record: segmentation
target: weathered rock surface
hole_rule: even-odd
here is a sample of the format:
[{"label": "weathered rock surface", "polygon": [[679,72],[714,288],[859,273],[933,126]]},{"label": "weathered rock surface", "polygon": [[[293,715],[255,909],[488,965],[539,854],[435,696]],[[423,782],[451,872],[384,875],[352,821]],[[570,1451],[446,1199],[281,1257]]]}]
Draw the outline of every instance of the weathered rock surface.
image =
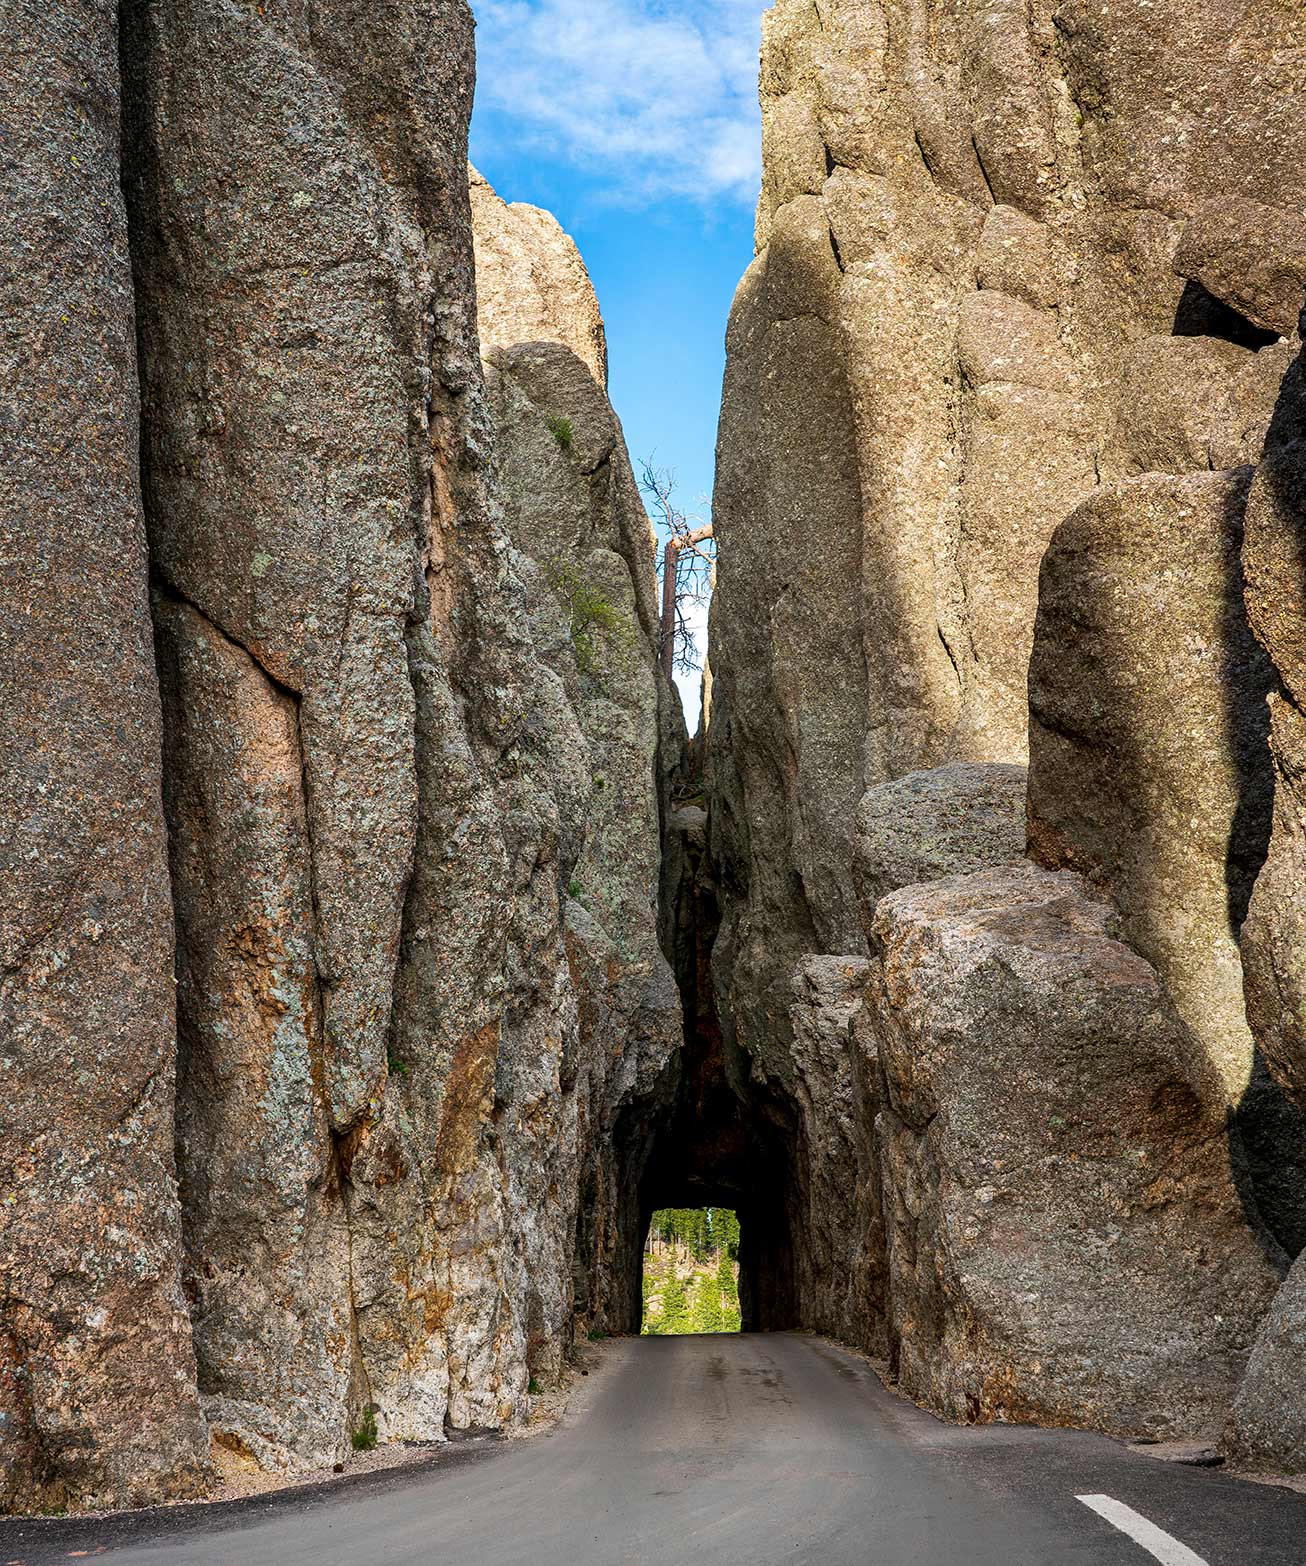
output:
[{"label": "weathered rock surface", "polygon": [[[1216,471],[1257,460],[1291,348],[1278,343],[1306,184],[1298,29],[1282,6],[1253,4],[1231,19],[1212,4],[1116,5],[1080,0],[1049,13],[943,4],[901,16],[870,0],[781,0],[765,14],[762,65],[764,168],[755,260],[737,294],[729,332],[714,513],[720,556],[712,619],[711,836],[723,906],[713,965],[722,1026],[768,1081],[786,1081],[791,1050],[788,984],[807,956],[862,953],[852,821],[866,790],[950,763],[1023,763],[1027,755],[1027,682],[1043,553],[1061,521],[1104,482],[1149,472]],[[1215,964],[1229,994],[1238,988],[1236,937],[1226,926]],[[1211,218],[1222,202],[1255,217],[1250,229]]]},{"label": "weathered rock surface", "polygon": [[1243,1008],[1237,933],[1265,847],[1274,786],[1265,741],[1265,698],[1274,676],[1246,621],[1242,598],[1242,521],[1250,470],[1229,473],[1142,477],[1106,490],[1065,519],[1044,558],[1030,688],[1029,840],[1036,859],[1052,869],[1077,868],[1108,889],[1121,911],[1128,940],[1161,970],[1188,1025],[1203,1038],[1234,1102],[1251,1074],[1251,1043]]},{"label": "weathered rock surface", "polygon": [[1109,934],[1115,916],[1075,877],[1022,865],[909,888],[880,902],[869,998],[888,1098],[877,1132],[886,1202],[891,1329],[901,1383],[908,1393],[953,1418],[1022,1420],[1096,1428],[1124,1435],[1209,1435],[1218,1430],[1280,1272],[1244,1216],[1226,1137],[1223,1089],[1200,1044],[1185,1029],[1153,968]]},{"label": "weathered rock surface", "polygon": [[[618,1070],[595,1046],[584,1056],[567,893],[599,812],[616,915],[605,933],[603,984],[622,993],[622,1042],[637,1012],[665,1055],[678,1004],[664,964],[624,946],[637,906],[656,955],[658,722],[647,644],[612,672],[642,679],[611,756],[593,756],[578,721],[577,676],[536,655],[540,574],[514,553],[503,520],[477,334],[465,139],[473,76],[471,15],[463,3],[392,7],[384,20],[293,5],[256,22],[196,0],[139,8],[126,54],[134,69],[127,183],[142,330],[146,492],[167,715],[166,787],[180,943],[182,1191],[200,1387],[217,1451],[228,1461],[289,1470],[339,1456],[370,1411],[382,1440],[441,1440],[447,1429],[506,1424],[526,1411],[528,1378],[556,1373],[571,1340],[579,1199],[620,1092],[605,1095]],[[609,763],[641,796],[607,807],[597,772]],[[566,302],[546,289],[533,304],[537,333]],[[629,598],[641,558],[607,557]],[[643,1083],[648,1062],[629,1044],[628,1077]],[[485,268],[486,301],[512,293]],[[515,218],[523,243],[551,230]],[[541,279],[558,257],[540,241]]]},{"label": "weathered rock surface", "polygon": [[1306,1471],[1306,1301],[1306,1255],[1301,1256],[1281,1288],[1263,1324],[1234,1403],[1225,1448],[1234,1459],[1253,1469],[1295,1473]]},{"label": "weathered rock surface", "polygon": [[1189,220],[1174,260],[1178,274],[1195,282],[1262,329],[1285,337],[1291,334],[1297,322],[1306,285],[1306,239],[1299,209],[1243,198],[1230,200],[1228,195],[1202,204]]},{"label": "weathered rock surface", "polygon": [[885,1250],[880,1193],[872,1139],[878,1096],[875,1041],[863,1024],[862,1004],[869,964],[861,957],[812,957],[796,971],[790,1017],[798,1106],[797,1180],[788,1224],[793,1235],[796,1302],[803,1325],[882,1355],[889,1349],[885,1313]]},{"label": "weathered rock surface", "polygon": [[[883,1196],[873,1132],[884,1099],[874,1014],[863,1004],[869,969],[863,955],[808,957],[793,972],[788,1018],[790,1075],[782,1081],[793,1101],[792,1175],[785,1190],[785,1230],[791,1238],[794,1319],[880,1355],[890,1350]],[[856,876],[869,940],[877,901],[895,890],[925,881],[1021,861],[1025,840],[1025,768],[1005,765],[958,764],[902,778],[866,791],[856,819]],[[755,1093],[762,1087],[761,1074],[754,1066]]]},{"label": "weathered rock surface", "polygon": [[[257,1462],[341,1454],[370,1403],[383,1438],[441,1439],[448,1423],[499,1424],[523,1405],[526,1326],[508,1276],[512,1226],[500,1163],[517,1117],[494,1098],[512,1050],[504,976],[526,844],[505,842],[510,767],[537,674],[503,582],[502,548],[480,474],[486,438],[475,338],[464,137],[471,78],[471,17],[461,3],[391,8],[383,28],[343,11],[321,26],[298,4],[254,20],[196,0],[139,8],[124,54],[134,72],[126,177],[141,325],[146,503],[153,560],[166,592],[197,611],[170,624],[181,681],[220,658],[243,665],[242,731],[223,742],[239,783],[243,753],[266,768],[283,817],[303,798],[304,831],[280,840],[281,863],[264,861],[284,906],[253,898],[249,877],[187,803],[214,789],[205,723],[221,725],[221,693],[168,716],[178,768],[168,792],[192,832],[198,883],[178,899],[183,953],[195,953],[227,918],[246,935],[230,951],[229,989],[204,1006],[198,982],[181,991],[189,1063],[179,1120],[201,1139],[216,1113],[208,1093],[233,1053],[270,1079],[266,1096],[225,1097],[230,1132],[285,1142],[288,1167],[250,1192],[241,1168],[213,1161],[186,1185],[187,1221],[202,1233],[280,1229],[286,1202],[303,1210],[304,1239],[269,1256],[269,1274],[205,1278],[205,1256],[192,1252],[202,1381],[217,1442]],[[344,1250],[328,1239],[313,1263],[331,1275],[310,1320],[282,1313],[317,1219],[349,1228]],[[294,980],[295,961],[311,964],[306,995],[273,1026],[238,996]],[[529,862],[555,875],[556,810],[539,798]],[[232,1346],[264,1334],[282,1375]],[[272,1407],[285,1381],[295,1386],[292,1408]],[[290,972],[268,971],[268,938]]]},{"label": "weathered rock surface", "polygon": [[1300,1105],[1306,1108],[1306,895],[1306,724],[1302,715],[1306,695],[1306,386],[1299,361],[1284,383],[1271,438],[1250,490],[1243,557],[1247,607],[1253,628],[1273,664],[1280,686],[1271,704],[1275,794],[1273,827],[1267,862],[1257,882],[1242,938],[1249,1016],[1258,1041],[1276,1075]]},{"label": "weathered rock surface", "polygon": [[[494,350],[488,356],[490,397],[500,450],[506,526],[525,557],[533,638],[543,660],[562,681],[582,734],[577,761],[587,803],[585,840],[569,884],[565,920],[570,971],[579,1001],[578,1077],[581,1203],[575,1268],[578,1318],[588,1330],[637,1330],[641,1310],[638,1251],[643,1241],[638,1193],[655,1111],[665,1110],[683,1037],[681,1006],[674,975],[660,944],[661,821],[670,808],[669,783],[684,732],[678,701],[658,667],[653,535],[634,480],[619,423],[595,374],[563,341],[545,339]],[[478,249],[478,291],[486,281],[492,294],[508,286],[490,267],[493,250]],[[569,319],[562,318],[556,337],[565,338]],[[531,323],[538,339],[548,321]]]},{"label": "weathered rock surface", "polygon": [[343,1176],[321,1092],[324,1071],[323,1002],[313,943],[312,863],[297,702],[195,609],[160,592],[155,601],[159,664],[168,724],[165,740],[165,796],[178,931],[179,1076],[177,1130],[187,1276],[199,1377],[220,1458],[275,1470],[336,1461],[356,1371],[349,1229]]},{"label": "weathered rock surface", "polygon": [[175,1058],[172,925],[160,788],[158,691],[152,656],[139,480],[135,330],[126,225],[118,179],[119,91],[116,8],[105,0],[78,0],[54,6],[19,3],[5,7],[7,47],[0,65],[0,143],[7,198],[0,243],[3,273],[0,511],[0,676],[4,737],[0,780],[0,1510],[120,1505],[195,1492],[208,1449],[194,1389],[194,1358],[182,1287],[172,1125]]},{"label": "weathered rock surface", "polygon": [[1031,730],[1029,825],[1031,855],[1047,867],[1079,869],[1104,889],[1121,912],[1123,936],[1162,974],[1179,1012],[1218,1070],[1248,1141],[1254,1179],[1269,1221],[1294,1253],[1306,1242],[1306,1126],[1260,1069],[1245,1012],[1239,934],[1268,838],[1274,788],[1265,701],[1274,676],[1246,621],[1240,560],[1249,469],[1219,474],[1141,477],[1103,491],[1060,526],[1043,563],[1038,626],[1030,676]]},{"label": "weathered rock surface", "polygon": [[1025,854],[1027,771],[1022,765],[960,763],[912,774],[871,788],[863,797],[857,811],[855,874],[866,933],[870,936],[876,906],[883,896],[906,886],[1020,861]]},{"label": "weathered rock surface", "polygon": [[[529,1378],[559,1371],[575,1322],[627,1327],[638,1310],[639,1176],[651,1112],[674,1086],[681,1003],[660,939],[661,825],[684,734],[677,703],[656,669],[653,541],[604,390],[601,317],[575,250],[546,215],[506,208],[480,183],[486,334],[528,318],[535,346],[497,372],[492,416],[480,363],[465,141],[473,81],[471,12],[460,0],[392,6],[382,17],[297,3],[254,18],[206,0],[132,6],[120,55],[112,8],[76,5],[20,24],[47,43],[9,69],[18,224],[10,236],[14,331],[5,556],[14,606],[0,627],[16,739],[5,788],[3,1070],[13,1075],[0,1322],[0,1506],[115,1504],[192,1492],[217,1467],[293,1470],[336,1460],[373,1418],[381,1440],[441,1440],[450,1428],[507,1424],[527,1411]],[[516,307],[509,261],[538,285]],[[120,168],[118,58],[128,71]],[[72,416],[63,389],[74,376],[89,392]],[[572,423],[565,443],[546,424],[554,404]],[[559,344],[578,334],[593,370]]]},{"label": "weathered rock surface", "polygon": [[[858,1193],[806,1219],[850,1256],[884,1211],[897,1261],[857,1299],[866,1332],[886,1316],[923,1397],[961,1417],[1022,1416],[1130,1428],[1219,1428],[1274,1280],[1254,1201],[1291,1249],[1306,1241],[1306,1138],[1255,1048],[1266,1026],[1244,1010],[1239,933],[1269,834],[1272,788],[1264,700],[1274,676],[1247,628],[1239,563],[1242,507],[1293,356],[1306,158],[1299,29],[1282,7],[1256,3],[1230,17],[1213,4],[932,7],[909,14],[865,0],[781,0],[765,14],[762,68],[764,171],[754,260],[732,310],[718,455],[712,721],[708,737],[710,833],[722,928],[711,958],[718,1011],[744,1095],[795,1142],[794,1189]],[[1129,949],[1110,942],[1099,910],[1095,951],[1084,956],[1082,920],[1020,914],[1020,949],[1033,943],[1027,1005],[1047,1038],[1082,1037],[1090,1011],[1119,1031],[1116,1067],[1167,1092],[1196,1072],[1203,1092],[1154,1105],[1126,1083],[1134,1126],[1097,1194],[1103,1256],[1130,1215],[1139,1313],[1119,1341],[1093,1340],[1096,1314],[1127,1315],[1094,1274],[1094,1248],[1038,1230],[1073,1306],[1023,1299],[1015,1247],[997,1283],[968,1254],[943,1284],[929,1281],[927,1247],[956,1242],[938,1195],[924,1196],[925,1117],[909,1128],[891,1094],[939,1063],[907,1060],[903,1018],[836,1005],[838,966],[885,962],[874,912],[916,895],[895,889],[1018,859],[1033,688],[1029,840],[1041,860],[1086,869],[1118,905]],[[1258,961],[1291,975],[1295,816],[1279,790],[1283,871]],[[1222,1286],[1200,1247],[1237,1254],[1252,1281],[1218,1344],[1185,1319]],[[966,1156],[1018,1168],[1017,1144],[1048,1139],[1019,1106],[1019,1128],[975,1119]],[[837,1319],[828,1291],[810,1288],[802,1220],[791,1220],[793,1321]],[[1195,1232],[1215,1213],[1209,1245],[1136,1185],[1127,1145],[1182,1193]],[[971,1286],[1007,1341],[991,1352],[966,1336]],[[988,969],[964,968],[948,1004],[984,1012]],[[867,1174],[864,1129],[888,1094],[886,1156]],[[1184,1281],[1145,1273],[1151,1246],[1172,1247]],[[1090,976],[1058,1002],[1050,974],[1079,965]],[[1296,543],[1265,576],[1303,579]],[[942,891],[918,923],[953,919]],[[1045,1345],[1058,1356],[1042,1388],[1034,1367]],[[843,1172],[832,1182],[804,1136]],[[1015,1054],[1005,1093],[1024,1091]]]},{"label": "weathered rock surface", "polygon": [[469,170],[477,285],[478,331],[483,354],[536,340],[563,344],[584,362],[602,388],[608,383],[606,335],[597,299],[578,248],[551,213],[526,203],[505,203],[474,168]]}]

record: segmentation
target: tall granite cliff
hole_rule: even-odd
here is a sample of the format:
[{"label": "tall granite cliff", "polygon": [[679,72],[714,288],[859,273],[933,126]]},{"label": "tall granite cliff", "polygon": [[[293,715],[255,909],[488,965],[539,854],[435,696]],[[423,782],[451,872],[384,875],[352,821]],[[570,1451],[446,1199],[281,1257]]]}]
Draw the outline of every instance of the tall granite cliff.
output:
[{"label": "tall granite cliff", "polygon": [[[297,1470],[337,1460],[371,1423],[382,1441],[442,1440],[450,1429],[511,1424],[529,1409],[528,1381],[556,1374],[581,1324],[627,1326],[638,1294],[638,1162],[681,1041],[679,996],[659,944],[660,815],[679,752],[679,713],[655,668],[652,541],[601,381],[561,344],[580,310],[599,377],[605,352],[596,302],[574,248],[543,216],[482,262],[486,304],[514,291],[508,263],[543,276],[565,250],[570,293],[535,298],[531,348],[483,379],[466,147],[474,74],[472,13],[460,0],[372,9],[294,3],[256,12],[204,0],[54,7],[47,48],[14,55],[6,100],[20,223],[6,238],[15,288],[5,426],[19,460],[6,470],[4,664],[19,744],[5,755],[3,1009],[8,1096],[0,1337],[0,1506],[120,1505],[194,1492],[217,1470]],[[555,407],[573,421],[565,452],[545,423]],[[571,510],[531,513],[540,486]],[[48,29],[23,5],[25,37]]]},{"label": "tall granite cliff", "polygon": [[222,0],[9,0],[3,117],[6,175],[0,662],[7,722],[0,809],[0,1509],[116,1506],[193,1495],[230,1470],[298,1471],[341,1458],[356,1431],[407,1442],[520,1420],[582,1332],[637,1326],[641,1237],[652,1207],[703,1200],[739,1206],[745,1322],[820,1329],[886,1355],[907,1393],[945,1414],[1224,1440],[1238,1461],[1306,1470],[1306,1062],[1302,1043],[1304,391],[1298,314],[1306,281],[1306,127],[1300,20],[1278,0],[971,5],[961,0],[778,0],[764,18],[759,248],[732,312],[719,447],[712,704],[706,744],[687,748],[677,695],[660,670],[653,539],[607,388],[604,326],[578,251],[547,212],[503,202],[466,163],[474,26],[465,0],[231,6]]},{"label": "tall granite cliff", "polygon": [[542,661],[560,677],[580,727],[582,780],[589,790],[586,839],[567,890],[564,923],[568,960],[579,1003],[578,1069],[583,1136],[576,1266],[578,1320],[590,1330],[637,1331],[642,1310],[639,1255],[647,1222],[639,1194],[656,1127],[675,1097],[683,1027],[663,885],[676,876],[675,849],[662,846],[674,787],[682,768],[686,732],[677,694],[659,662],[654,535],[637,488],[619,421],[606,396],[606,343],[597,301],[576,247],[549,213],[521,204],[505,204],[473,170],[472,183],[480,336],[497,442],[506,528],[521,557],[533,638]]},{"label": "tall granite cliff", "polygon": [[145,535],[139,480],[139,406],[128,232],[119,180],[120,93],[116,5],[103,0],[5,6],[9,47],[0,61],[6,211],[2,234],[4,290],[0,560],[0,684],[5,732],[0,810],[0,1490],[0,1509],[123,1503],[193,1492],[207,1457],[181,1273],[180,1222],[172,1134],[176,1050],[172,920],[160,779],[160,707],[150,634]]},{"label": "tall granite cliff", "polygon": [[[1306,1243],[1306,1129],[1271,987],[1291,972],[1292,749],[1280,701],[1275,856],[1250,933],[1264,978],[1244,1008],[1241,928],[1268,843],[1275,790],[1265,705],[1278,655],[1243,602],[1241,555],[1247,496],[1292,483],[1252,477],[1299,345],[1306,156],[1300,20],[1272,0],[1237,6],[1065,3],[974,7],[957,0],[777,0],[762,21],[763,183],[754,260],[731,311],[718,454],[708,787],[721,928],[711,959],[717,1008],[745,1112],[790,1124],[794,1162],[780,1239],[792,1280],[786,1317],[888,1352],[914,1394],[956,1417],[1026,1417],[1139,1431],[1218,1430],[1289,1257]],[[1082,1096],[1114,1093],[1151,1178],[1103,1162],[1093,1193],[1079,1183],[1075,1142],[1095,1143]],[[1118,1246],[1138,1285],[1133,1339],[1080,1292]],[[1223,1337],[1190,1333],[1216,1255],[1233,1290],[1219,1305]],[[817,1003],[819,973],[839,963],[852,992]],[[987,1075],[950,1056],[963,1037],[988,1060]],[[1075,1364],[1097,1367],[1098,1393],[1074,1387]],[[1035,1095],[1040,1123],[1000,1124]],[[1093,1034],[1118,1040],[1086,1077]],[[1038,1146],[1043,1163],[1028,1185],[1018,1166]],[[854,1270],[831,1296],[834,1258]]]}]

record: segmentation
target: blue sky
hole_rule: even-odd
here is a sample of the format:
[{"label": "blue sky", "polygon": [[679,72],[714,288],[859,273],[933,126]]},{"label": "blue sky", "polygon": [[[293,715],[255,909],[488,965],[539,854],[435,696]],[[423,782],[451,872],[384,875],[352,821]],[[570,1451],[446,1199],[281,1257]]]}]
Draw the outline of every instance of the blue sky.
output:
[{"label": "blue sky", "polygon": [[757,57],[764,0],[472,0],[478,24],[478,88],[472,128],[472,160],[504,199],[548,207],[576,240],[594,281],[608,331],[611,394],[635,461],[650,455],[676,472],[682,506],[705,514],[711,488],[727,316],[734,290],[753,253],[753,211],[760,181]]}]

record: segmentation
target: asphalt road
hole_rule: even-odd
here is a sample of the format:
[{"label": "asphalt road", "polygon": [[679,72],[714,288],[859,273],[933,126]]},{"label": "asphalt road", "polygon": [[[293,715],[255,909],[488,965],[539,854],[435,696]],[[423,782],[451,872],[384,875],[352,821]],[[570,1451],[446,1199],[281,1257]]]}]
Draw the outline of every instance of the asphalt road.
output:
[{"label": "asphalt road", "polygon": [[961,1429],[942,1424],[884,1390],[865,1362],[806,1335],[777,1334],[622,1340],[602,1345],[602,1367],[581,1384],[565,1422],[551,1434],[523,1442],[480,1441],[452,1446],[429,1466],[242,1502],[96,1520],[0,1524],[0,1561],[39,1566],[85,1551],[113,1566],[401,1566],[452,1562],[462,1566],[762,1566],[779,1562],[843,1566],[1140,1566],[1159,1559],[1167,1566],[1263,1566],[1306,1563],[1306,1496],[1209,1471],[1162,1463],[1092,1435],[1011,1427]]}]

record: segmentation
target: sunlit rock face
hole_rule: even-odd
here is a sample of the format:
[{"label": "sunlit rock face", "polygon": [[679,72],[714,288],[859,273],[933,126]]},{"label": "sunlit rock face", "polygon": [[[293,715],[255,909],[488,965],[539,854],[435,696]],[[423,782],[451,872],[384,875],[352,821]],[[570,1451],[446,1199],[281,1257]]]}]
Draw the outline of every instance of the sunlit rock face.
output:
[{"label": "sunlit rock face", "polygon": [[[755,260],[737,292],[728,339],[714,511],[720,559],[712,626],[713,698],[708,763],[711,850],[722,921],[711,964],[724,1043],[747,1093],[786,1106],[777,1118],[797,1127],[817,1104],[845,1105],[840,1210],[821,1214],[870,1281],[885,1273],[881,1249],[864,1241],[909,1194],[909,1160],[866,1159],[864,1127],[887,1111],[881,1018],[853,1010],[845,1048],[813,1048],[813,963],[881,961],[874,909],[895,888],[1021,858],[1024,820],[1004,805],[1001,772],[1031,762],[1029,834],[1040,861],[1089,871],[1176,1020],[1153,1041],[1178,1073],[1195,1050],[1235,1122],[1223,1150],[1245,1202],[1223,1208],[1230,1237],[1240,1221],[1282,1266],[1306,1237],[1306,1141],[1300,1116],[1262,1061],[1286,1052],[1244,1013],[1239,932],[1268,841],[1272,794],[1264,700],[1275,678],[1247,628],[1239,560],[1246,495],[1298,344],[1306,143],[1296,22],[1269,0],[1229,17],[1216,4],[1005,6],[777,2],[762,21],[763,180]],[[1252,1332],[1245,1314],[1221,1349],[1220,1374],[1158,1418],[1210,1432],[1227,1408]],[[890,1266],[885,1281],[850,1287],[866,1342],[881,1330],[899,1355],[913,1281]],[[965,1415],[946,1383],[957,1342],[941,1336],[939,1379],[920,1378],[920,1396]],[[800,1198],[819,1184],[808,1140],[790,1136]],[[798,1285],[792,1319],[831,1320],[827,1296]],[[1182,1162],[1184,1136],[1142,1118],[1139,1129]],[[1038,1403],[1025,1371],[1012,1370],[1020,1397]],[[1191,1125],[1214,1125],[1218,1110],[1204,1100]],[[1074,1419],[1112,1421],[1088,1399]],[[1269,1302],[1259,1273],[1252,1316]]]},{"label": "sunlit rock face", "polygon": [[469,169],[477,287],[478,331],[483,354],[525,343],[544,342],[565,345],[583,362],[602,389],[607,387],[607,342],[599,304],[579,250],[552,213],[526,203],[505,203],[474,167]]},{"label": "sunlit rock face", "polygon": [[[46,341],[10,413],[20,461],[11,467],[4,646],[18,745],[6,758],[3,1017],[14,1126],[3,1208],[6,1315],[0,1321],[0,1504],[16,1508],[145,1502],[193,1492],[217,1469],[295,1471],[339,1459],[373,1419],[380,1440],[441,1440],[450,1429],[511,1424],[570,1349],[577,1306],[592,1325],[624,1325],[638,1305],[638,1174],[652,1107],[674,1078],[680,998],[659,944],[662,815],[680,753],[680,710],[655,668],[653,544],[602,380],[604,349],[598,307],[573,246],[541,213],[485,252],[485,301],[512,301],[515,273],[495,279],[496,256],[550,284],[530,300],[532,349],[495,372],[492,410],[481,363],[465,142],[474,75],[471,12],[456,0],[369,13],[294,4],[246,14],[201,0],[126,7],[120,53],[112,8],[56,7],[66,80],[11,79],[14,138],[32,212],[75,146],[75,238],[33,217],[11,267],[29,302],[10,314]],[[53,387],[76,375],[99,401],[77,415]],[[588,364],[566,348],[587,321]]]},{"label": "sunlit rock face", "polygon": [[0,105],[7,197],[3,236],[3,459],[0,487],[0,1085],[0,1510],[50,1510],[81,1503],[112,1506],[195,1493],[209,1447],[196,1398],[194,1356],[182,1287],[173,1137],[175,1058],[172,921],[160,786],[160,713],[150,631],[144,529],[138,476],[138,399],[130,265],[118,161],[120,106],[116,6],[102,0],[11,10],[13,42],[0,59]]},{"label": "sunlit rock face", "polygon": [[1285,1099],[1258,1057],[1245,1011],[1239,933],[1269,838],[1274,791],[1266,701],[1274,675],[1248,624],[1243,598],[1241,554],[1250,467],[1228,472],[1139,476],[1102,489],[1060,525],[1044,558],[1030,685],[1029,841],[1032,857],[1049,868],[1079,869],[1106,892],[1122,916],[1123,937],[1160,972],[1178,1010],[1218,1073],[1249,1155],[1253,1184],[1265,1218],[1294,1255],[1306,1242],[1306,1121]]},{"label": "sunlit rock face", "polygon": [[903,1389],[958,1420],[1003,1419],[1095,1428],[1127,1436],[1218,1435],[1257,1327],[1281,1274],[1244,1212],[1227,1140],[1224,1089],[1200,1042],[1184,1027],[1154,969],[1109,933],[1115,916],[1078,878],[1025,865],[910,887],[881,902],[874,929],[878,948],[868,992],[888,1100],[878,1128],[896,1358]]},{"label": "sunlit rock face", "polygon": [[[758,217],[758,255],[734,302],[722,417],[715,516],[721,555],[713,634],[717,845],[747,893],[728,902],[721,971],[738,1025],[764,1050],[758,1007],[803,952],[859,949],[849,884],[851,816],[864,789],[894,776],[956,760],[1023,762],[1027,751],[1026,683],[1042,555],[1058,523],[1106,477],[1254,462],[1287,360],[1273,342],[1290,327],[1278,294],[1295,265],[1306,148],[1294,101],[1294,24],[1278,4],[1248,7],[1233,24],[1218,5],[1118,6],[1084,1],[1049,12],[940,3],[909,11],[864,0],[821,6],[782,0],[765,14],[762,71],[764,182]],[[1236,198],[1259,216],[1255,235],[1235,244],[1212,210]]]}]

